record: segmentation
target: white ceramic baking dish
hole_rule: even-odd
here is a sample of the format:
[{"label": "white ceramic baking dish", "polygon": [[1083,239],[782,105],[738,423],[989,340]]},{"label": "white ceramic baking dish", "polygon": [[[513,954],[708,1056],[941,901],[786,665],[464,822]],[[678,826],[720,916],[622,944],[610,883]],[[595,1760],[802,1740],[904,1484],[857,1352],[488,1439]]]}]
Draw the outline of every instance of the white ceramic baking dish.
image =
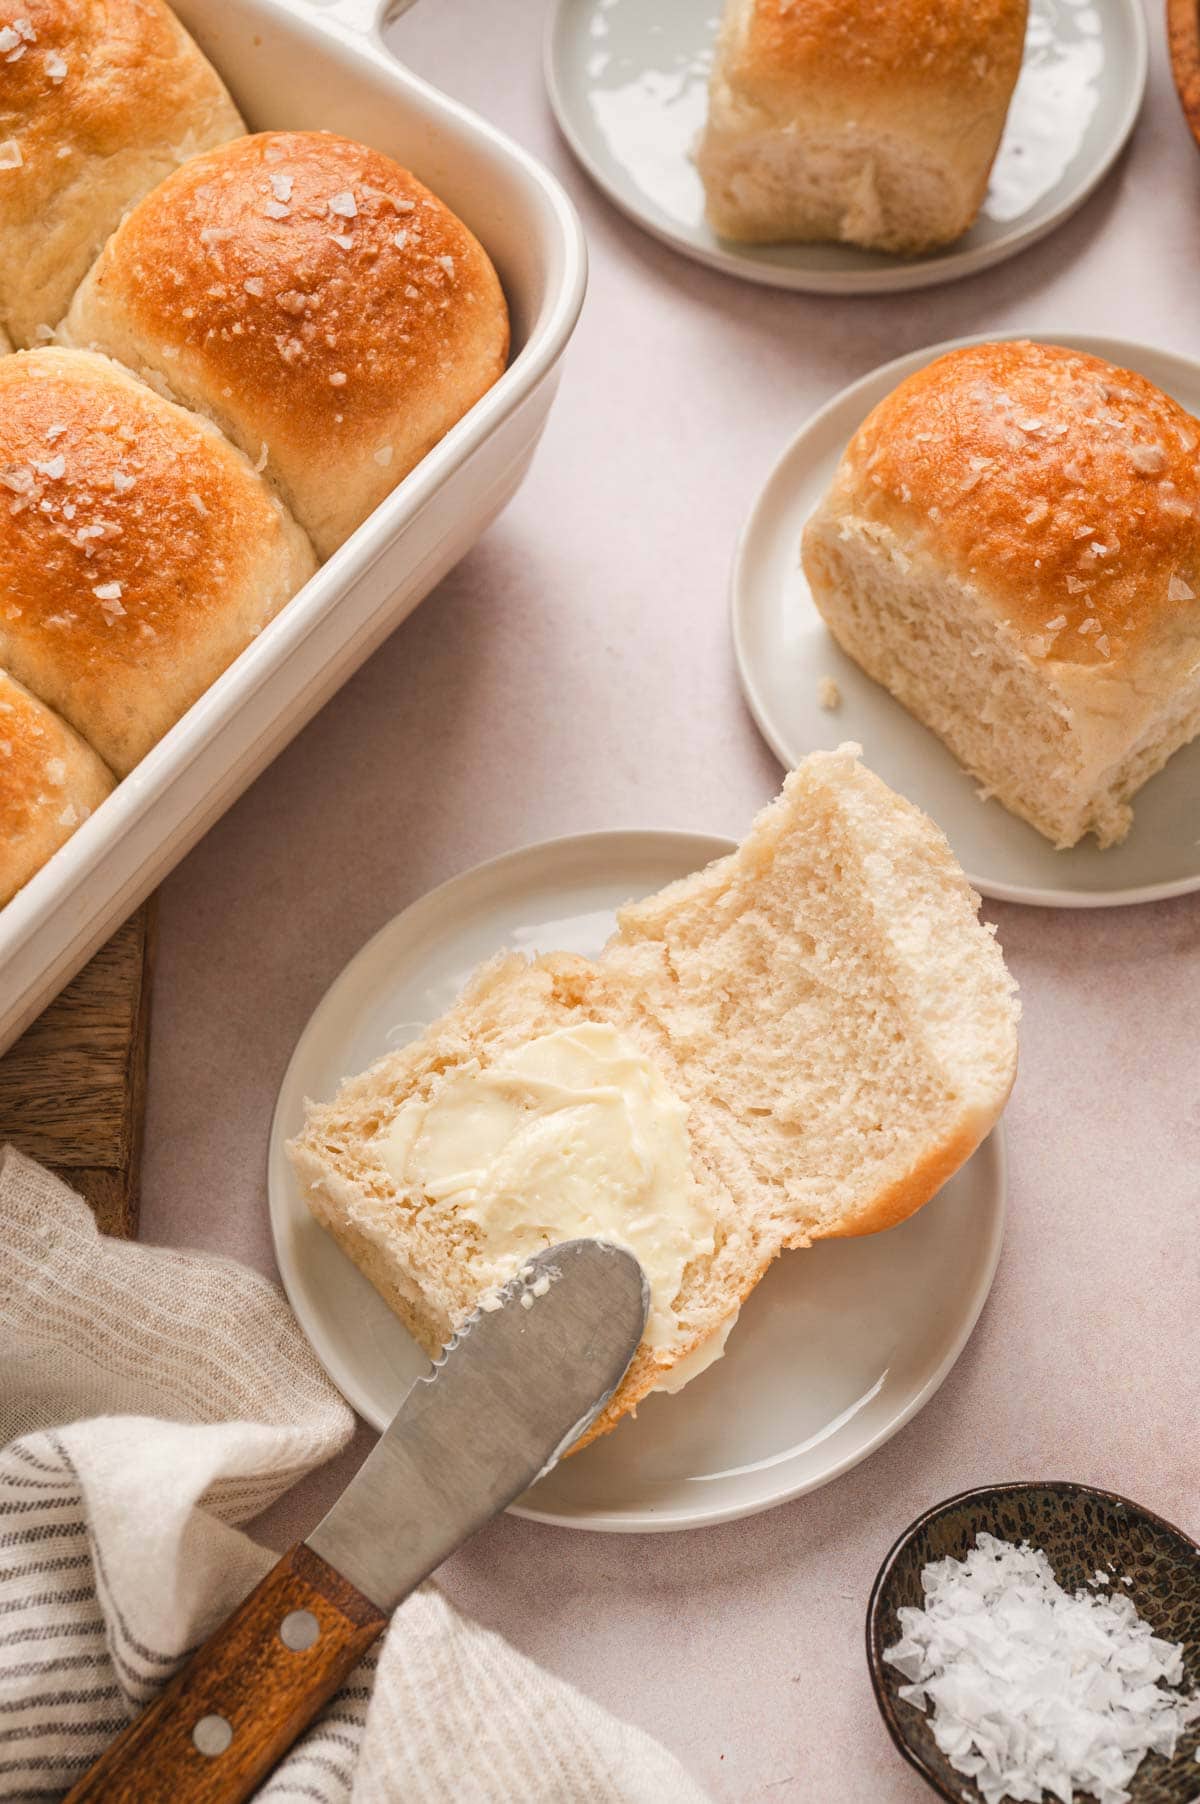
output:
[{"label": "white ceramic baking dish", "polygon": [[587,258],[577,217],[561,189],[536,162],[497,131],[398,65],[379,35],[387,0],[172,0],[176,11],[222,73],[251,128],[327,128],[363,140],[415,170],[475,231],[498,268],[512,316],[513,353],[504,376],[354,534],[70,840],[0,913],[0,1051],[9,1043],[348,676],[470,547],[519,486],[545,421],[557,382],[559,362],[583,301]]}]

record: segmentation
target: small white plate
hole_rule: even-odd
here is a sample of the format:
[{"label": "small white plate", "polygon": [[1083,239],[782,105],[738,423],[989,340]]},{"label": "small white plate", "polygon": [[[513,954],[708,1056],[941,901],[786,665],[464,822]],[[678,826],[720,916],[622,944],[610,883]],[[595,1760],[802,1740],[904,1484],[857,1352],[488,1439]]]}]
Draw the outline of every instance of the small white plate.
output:
[{"label": "small white plate", "polygon": [[[976,889],[996,899],[1060,907],[1093,907],[1151,901],[1200,889],[1200,738],[1181,750],[1134,798],[1134,825],[1124,842],[1101,852],[1092,839],[1063,852],[995,801],[980,801],[975,783],[940,740],[838,648],[813,603],[798,556],[803,526],[829,486],[845,445],[871,409],[906,376],[960,345],[1026,336],[1083,350],[1142,373],[1195,414],[1200,414],[1200,363],[1131,341],[1067,333],[977,335],[936,345],[888,363],[840,393],[808,422],[784,452],[763,488],[740,537],[732,573],[731,600],[734,647],[745,697],[764,736],[784,765],[793,766],[808,752],[850,740],[861,742],[867,763],[894,788],[924,809],[942,828]],[[821,709],[817,691],[827,674],[836,680],[843,702],[834,712]]]},{"label": "small white plate", "polygon": [[719,238],[705,225],[703,187],[690,155],[706,118],[706,88],[720,7],[687,0],[558,0],[548,20],[544,52],[545,80],[559,126],[582,165],[612,201],[645,229],[690,257],[756,283],[805,291],[848,294],[914,289],[972,274],[1017,252],[1057,226],[1091,194],[1117,158],[1137,119],[1147,80],[1147,31],[1139,0],[1032,0],[1023,67],[981,215],[966,235],[947,250],[910,260],[833,244],[741,245]]},{"label": "small white plate", "polygon": [[[560,1466],[514,1507],[518,1515],[577,1528],[642,1532],[700,1526],[754,1513],[826,1483],[860,1461],[907,1422],[932,1396],[962,1350],[990,1288],[1001,1246],[1005,1184],[1003,1146],[998,1132],[917,1217],[884,1235],[830,1243],[779,1259],[743,1309],[724,1358],[676,1397],[653,1396],[612,1433]],[[485,864],[433,891],[381,929],[334,982],[301,1036],[279,1093],[269,1152],[269,1196],[276,1255],[289,1299],[325,1368],[352,1405],[376,1428],[384,1428],[428,1362],[371,1286],[309,1215],[283,1147],[302,1122],[304,1097],[328,1098],[345,1074],[357,1072],[449,1006],[476,965],[499,950],[598,952],[612,930],[615,907],[690,872],[732,849],[726,840],[672,832],[612,832],[551,841]]]}]

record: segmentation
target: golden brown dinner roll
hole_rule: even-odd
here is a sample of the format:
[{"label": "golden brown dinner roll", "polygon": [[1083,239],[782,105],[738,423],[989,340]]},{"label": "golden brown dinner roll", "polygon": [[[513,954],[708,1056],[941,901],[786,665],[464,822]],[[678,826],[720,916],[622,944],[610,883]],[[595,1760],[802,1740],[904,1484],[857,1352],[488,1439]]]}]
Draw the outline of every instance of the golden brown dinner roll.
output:
[{"label": "golden brown dinner roll", "polygon": [[239,140],[188,162],[143,200],[114,235],[74,300],[65,331],[71,343],[98,347],[167,383],[177,400],[207,413],[272,478],[323,557],[335,549],[501,374],[508,349],[508,318],[500,285],[486,254],[465,226],[430,192],[389,158],[346,139],[322,133],[269,133]]},{"label": "golden brown dinner roll", "polygon": [[272,491],[211,424],[165,400],[108,359],[87,353],[49,348],[0,358],[0,483],[7,492],[0,510],[0,664],[73,727],[115,772],[123,776],[240,652],[315,568],[311,547]]},{"label": "golden brown dinner roll", "polygon": [[126,209],[185,158],[245,130],[218,76],[161,0],[21,0],[18,17],[0,28],[0,321],[16,344],[29,344],[60,321],[77,285]]},{"label": "golden brown dinner roll", "polygon": [[697,155],[713,231],[741,241],[838,240],[891,252],[916,252],[949,242],[969,228],[981,204],[1022,60],[1028,0],[727,0],[710,84],[708,121]]},{"label": "golden brown dinner roll", "polygon": [[7,902],[112,790],[113,776],[85,743],[56,715],[0,669],[0,905]]},{"label": "golden brown dinner roll", "polygon": [[1062,847],[1094,832],[1103,847],[1124,837],[1132,819],[1129,797],[1200,729],[1200,426],[1143,376],[1080,352],[1026,341],[974,346],[949,353],[907,379],[876,407],[849,443],[829,493],[804,530],[803,563],[816,603],[842,647],[937,733],[987,791]]}]

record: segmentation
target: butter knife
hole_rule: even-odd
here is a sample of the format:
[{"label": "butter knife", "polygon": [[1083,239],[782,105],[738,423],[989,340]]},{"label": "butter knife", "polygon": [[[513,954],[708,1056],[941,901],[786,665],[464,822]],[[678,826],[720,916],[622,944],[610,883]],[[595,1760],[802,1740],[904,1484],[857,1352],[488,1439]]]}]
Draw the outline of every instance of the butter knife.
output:
[{"label": "butter knife", "polygon": [[467,1539],[550,1468],[592,1422],[619,1384],[643,1335],[649,1296],[640,1266],[630,1254],[596,1241],[575,1239],[543,1251],[461,1329],[429,1374],[416,1382],[380,1441],[314,1532],[284,1555],[253,1592],[71,1791],[66,1804],[237,1804],[252,1793],[325,1704],[383,1629],[396,1606]]}]

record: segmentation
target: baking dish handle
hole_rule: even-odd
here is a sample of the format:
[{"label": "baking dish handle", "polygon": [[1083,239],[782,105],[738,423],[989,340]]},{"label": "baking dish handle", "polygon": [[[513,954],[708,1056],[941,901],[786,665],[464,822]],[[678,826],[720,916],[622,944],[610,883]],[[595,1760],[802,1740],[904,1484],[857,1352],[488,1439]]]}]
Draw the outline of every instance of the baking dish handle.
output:
[{"label": "baking dish handle", "polygon": [[409,9],[416,0],[303,0],[303,4],[315,15],[343,28],[379,40],[382,35],[383,28]]}]

